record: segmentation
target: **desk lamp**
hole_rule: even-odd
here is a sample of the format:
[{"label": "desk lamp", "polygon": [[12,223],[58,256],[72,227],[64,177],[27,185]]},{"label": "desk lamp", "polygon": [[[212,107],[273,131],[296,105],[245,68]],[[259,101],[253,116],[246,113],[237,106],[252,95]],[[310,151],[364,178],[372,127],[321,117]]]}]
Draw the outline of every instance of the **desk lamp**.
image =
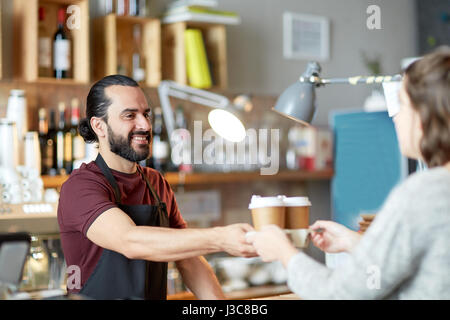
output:
[{"label": "desk lamp", "polygon": [[219,135],[225,139],[232,142],[240,142],[245,139],[246,133],[245,127],[236,115],[239,111],[239,107],[234,105],[224,96],[211,92],[180,84],[173,81],[165,80],[160,83],[158,89],[159,97],[163,112],[168,135],[170,138],[175,129],[174,126],[174,116],[169,97],[174,97],[180,99],[185,100],[212,108],[208,116],[208,120],[213,130]]},{"label": "desk lamp", "polygon": [[[349,84],[353,85],[362,84],[384,84],[393,83],[398,85],[402,79],[402,75],[386,76],[372,76],[366,77],[358,76],[347,78],[324,79],[320,77],[321,67],[317,62],[309,62],[306,70],[299,79],[299,80],[287,88],[279,97],[274,108],[272,110],[288,118],[305,125],[309,125],[313,119],[316,112],[315,92],[315,88],[329,84]],[[389,110],[389,114],[392,118],[399,110]],[[396,103],[388,103],[388,109],[390,104],[393,105]]]}]

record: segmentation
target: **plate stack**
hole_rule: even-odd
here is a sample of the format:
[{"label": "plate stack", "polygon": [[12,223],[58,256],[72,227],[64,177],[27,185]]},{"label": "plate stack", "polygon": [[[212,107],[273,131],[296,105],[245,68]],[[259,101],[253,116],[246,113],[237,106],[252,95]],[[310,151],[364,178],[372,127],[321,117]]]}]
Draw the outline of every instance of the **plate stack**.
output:
[{"label": "plate stack", "polygon": [[375,214],[362,214],[360,215],[363,220],[359,222],[360,227],[359,232],[363,234],[364,234],[372,222],[375,217]]}]

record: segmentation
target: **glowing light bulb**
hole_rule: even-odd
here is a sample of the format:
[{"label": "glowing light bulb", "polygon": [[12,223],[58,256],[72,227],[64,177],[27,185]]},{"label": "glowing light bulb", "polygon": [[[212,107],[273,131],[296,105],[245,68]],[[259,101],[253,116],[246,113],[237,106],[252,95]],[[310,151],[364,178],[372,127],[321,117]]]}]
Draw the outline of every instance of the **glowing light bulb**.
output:
[{"label": "glowing light bulb", "polygon": [[242,123],[236,116],[229,112],[225,110],[219,109],[215,109],[210,112],[208,116],[208,120],[213,130],[219,135],[225,139],[234,142],[240,142],[244,140],[246,135],[245,127]]}]

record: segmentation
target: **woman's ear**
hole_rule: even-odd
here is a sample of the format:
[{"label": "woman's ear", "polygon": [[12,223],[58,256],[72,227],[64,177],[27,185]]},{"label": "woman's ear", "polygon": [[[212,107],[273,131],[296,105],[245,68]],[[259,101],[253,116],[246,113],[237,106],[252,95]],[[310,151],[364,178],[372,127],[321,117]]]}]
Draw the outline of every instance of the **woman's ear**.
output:
[{"label": "woman's ear", "polygon": [[90,124],[92,128],[96,134],[98,138],[104,138],[106,135],[106,131],[107,127],[106,124],[103,119],[96,117],[92,117],[90,120]]}]

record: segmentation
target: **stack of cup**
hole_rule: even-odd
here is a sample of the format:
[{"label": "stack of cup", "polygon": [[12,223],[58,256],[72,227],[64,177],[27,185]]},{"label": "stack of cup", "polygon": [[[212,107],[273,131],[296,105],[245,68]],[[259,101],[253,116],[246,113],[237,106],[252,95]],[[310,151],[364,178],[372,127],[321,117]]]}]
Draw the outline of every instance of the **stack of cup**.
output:
[{"label": "stack of cup", "polygon": [[303,248],[307,247],[309,243],[309,210],[311,203],[307,197],[287,197],[283,195],[274,197],[262,197],[254,194],[249,205],[251,212],[254,229],[255,228],[258,232],[262,226],[272,224],[276,225],[286,232],[296,247]]}]

